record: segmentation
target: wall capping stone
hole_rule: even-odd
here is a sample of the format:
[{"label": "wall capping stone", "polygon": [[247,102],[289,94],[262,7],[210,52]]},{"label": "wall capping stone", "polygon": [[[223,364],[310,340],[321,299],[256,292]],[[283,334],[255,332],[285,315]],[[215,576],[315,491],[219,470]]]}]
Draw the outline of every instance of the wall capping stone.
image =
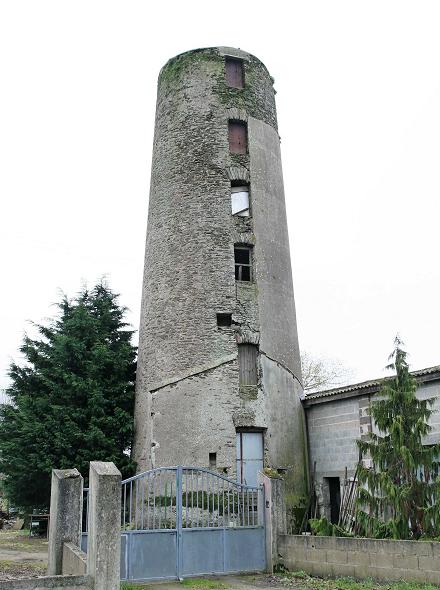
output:
[{"label": "wall capping stone", "polygon": [[217,48],[219,55],[226,57],[230,57],[247,61],[250,61],[250,57],[248,53],[241,50],[237,48],[234,48],[221,46]]}]

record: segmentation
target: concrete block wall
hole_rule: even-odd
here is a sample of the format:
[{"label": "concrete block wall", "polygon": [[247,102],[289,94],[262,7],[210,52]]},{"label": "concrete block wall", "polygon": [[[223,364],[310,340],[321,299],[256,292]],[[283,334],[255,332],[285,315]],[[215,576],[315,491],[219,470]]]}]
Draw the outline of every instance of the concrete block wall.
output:
[{"label": "concrete block wall", "polygon": [[381,540],[288,535],[280,535],[278,541],[278,550],[281,562],[291,571],[304,571],[312,575],[337,577],[348,576],[361,579],[370,577],[382,581],[408,581],[440,584],[440,542]]},{"label": "concrete block wall", "polygon": [[341,485],[341,498],[346,466],[349,479],[354,476],[359,455],[356,443],[357,439],[361,438],[363,432],[371,428],[371,422],[368,414],[369,400],[367,396],[344,399],[340,399],[308,407],[306,413],[307,419],[309,443],[309,453],[311,470],[316,463],[315,486],[318,502],[318,515],[324,515],[330,519],[330,498],[328,486],[325,478],[332,477],[339,477]]},{"label": "concrete block wall", "polygon": [[353,471],[358,459],[358,453],[355,440],[360,438],[359,398],[351,398],[344,400],[337,400],[313,406],[307,409],[310,456],[311,466],[316,462],[316,474],[320,476],[334,477],[343,475],[346,465]]}]

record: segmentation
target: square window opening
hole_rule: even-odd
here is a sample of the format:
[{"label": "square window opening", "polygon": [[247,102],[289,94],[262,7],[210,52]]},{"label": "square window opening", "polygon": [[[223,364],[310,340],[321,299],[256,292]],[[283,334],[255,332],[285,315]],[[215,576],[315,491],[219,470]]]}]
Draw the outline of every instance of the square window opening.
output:
[{"label": "square window opening", "polygon": [[217,313],[217,326],[220,327],[230,327],[232,324],[232,314],[230,313]]}]

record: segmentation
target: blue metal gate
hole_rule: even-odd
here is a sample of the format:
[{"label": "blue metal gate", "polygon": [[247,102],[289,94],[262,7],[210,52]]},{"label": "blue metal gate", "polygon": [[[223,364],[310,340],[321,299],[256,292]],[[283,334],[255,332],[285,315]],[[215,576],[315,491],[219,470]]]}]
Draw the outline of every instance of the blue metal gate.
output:
[{"label": "blue metal gate", "polygon": [[122,483],[121,580],[146,580],[177,579],[195,575],[239,572],[262,571],[266,568],[263,488],[241,485],[217,473],[205,469],[180,466],[154,469],[121,482]]}]

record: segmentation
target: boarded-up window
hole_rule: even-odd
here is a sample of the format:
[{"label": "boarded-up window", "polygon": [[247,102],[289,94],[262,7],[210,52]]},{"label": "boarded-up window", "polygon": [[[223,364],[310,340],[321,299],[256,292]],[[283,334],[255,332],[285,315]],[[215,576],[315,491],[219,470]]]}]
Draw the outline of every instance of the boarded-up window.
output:
[{"label": "boarded-up window", "polygon": [[252,262],[251,255],[251,247],[242,245],[234,246],[235,276],[236,281],[243,281],[250,282],[252,279],[252,271],[251,266]]},{"label": "boarded-up window", "polygon": [[239,377],[239,384],[247,386],[250,385],[257,385],[257,366],[258,346],[251,344],[239,344],[238,347]]},{"label": "boarded-up window", "polygon": [[225,58],[225,69],[227,85],[231,87],[240,88],[244,88],[244,74],[243,61],[239,59],[229,58]]},{"label": "boarded-up window", "polygon": [[231,153],[247,154],[247,127],[246,123],[238,121],[229,121],[229,148]]},{"label": "boarded-up window", "polygon": [[235,215],[243,217],[249,217],[249,186],[231,186],[231,203],[232,215]]}]

